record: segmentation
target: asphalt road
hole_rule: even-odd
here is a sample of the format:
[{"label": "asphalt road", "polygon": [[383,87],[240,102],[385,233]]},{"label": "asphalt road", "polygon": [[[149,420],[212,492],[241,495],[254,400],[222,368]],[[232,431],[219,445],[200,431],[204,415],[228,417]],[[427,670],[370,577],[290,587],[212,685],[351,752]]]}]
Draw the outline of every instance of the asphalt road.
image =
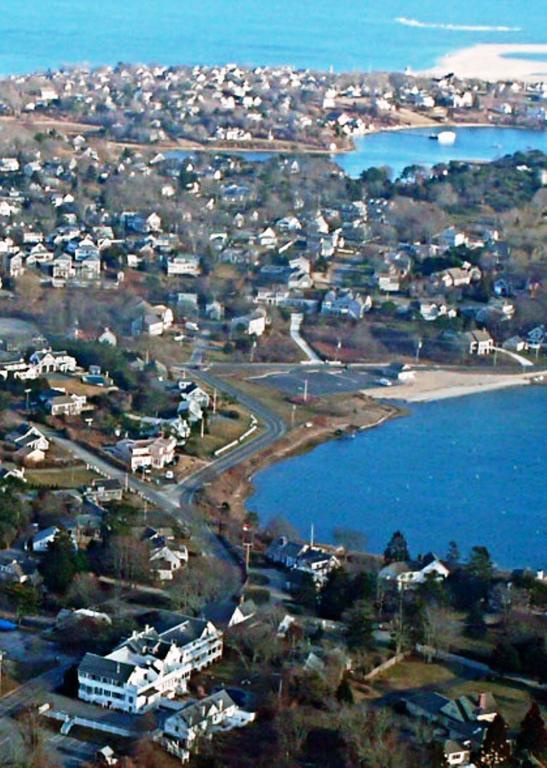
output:
[{"label": "asphalt road", "polygon": [[47,694],[52,692],[62,683],[65,672],[70,668],[72,662],[57,666],[38,676],[30,680],[4,696],[0,700],[0,719],[12,716],[18,713],[18,712],[47,698]]},{"label": "asphalt road", "polygon": [[264,450],[281,438],[285,433],[287,428],[283,419],[269,409],[258,399],[239,390],[231,384],[209,372],[199,371],[198,378],[210,387],[215,388],[236,399],[250,411],[259,420],[261,429],[257,437],[243,443],[219,457],[205,467],[192,474],[176,487],[180,493],[181,505],[190,505],[196,492],[204,485],[228,470],[247,460],[252,456]]},{"label": "asphalt road", "polygon": [[253,413],[260,423],[260,429],[256,437],[241,444],[175,485],[160,489],[148,483],[144,482],[77,443],[62,437],[40,425],[40,429],[65,449],[104,476],[117,479],[123,484],[127,483],[129,487],[151,503],[166,511],[181,523],[201,525],[210,553],[234,566],[233,559],[215,533],[205,526],[193,503],[195,495],[205,484],[210,482],[221,474],[270,446],[286,433],[286,425],[282,418],[264,406],[262,402],[209,372],[200,371],[198,377],[206,384],[236,399]]}]

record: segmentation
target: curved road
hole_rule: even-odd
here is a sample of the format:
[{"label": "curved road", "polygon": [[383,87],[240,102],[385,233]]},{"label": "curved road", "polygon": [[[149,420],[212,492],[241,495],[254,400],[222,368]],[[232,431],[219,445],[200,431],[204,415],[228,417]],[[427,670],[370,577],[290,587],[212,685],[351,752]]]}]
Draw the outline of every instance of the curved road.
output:
[{"label": "curved road", "polygon": [[245,461],[255,454],[264,450],[282,437],[286,431],[286,424],[280,416],[270,410],[258,399],[239,390],[234,386],[208,372],[199,371],[198,378],[210,387],[221,391],[238,401],[254,414],[261,424],[261,432],[257,437],[236,447],[224,455],[216,459],[208,465],[194,473],[180,483],[176,489],[182,491],[180,499],[182,505],[191,504],[195,494],[205,483],[210,482],[221,474]]},{"label": "curved road", "polygon": [[[257,399],[210,373],[199,371],[197,375],[204,383],[236,399],[253,413],[260,422],[260,431],[258,436],[243,443],[189,476],[179,483],[170,487],[161,489],[142,481],[79,444],[58,435],[52,430],[39,425],[40,429],[71,453],[104,476],[117,479],[123,484],[127,483],[129,487],[151,503],[161,508],[183,523],[204,523],[203,519],[197,513],[193,503],[195,495],[204,485],[228,470],[270,446],[286,433],[286,425],[282,418],[273,412]],[[214,532],[206,528],[211,553],[225,561],[233,563],[232,557]]]}]

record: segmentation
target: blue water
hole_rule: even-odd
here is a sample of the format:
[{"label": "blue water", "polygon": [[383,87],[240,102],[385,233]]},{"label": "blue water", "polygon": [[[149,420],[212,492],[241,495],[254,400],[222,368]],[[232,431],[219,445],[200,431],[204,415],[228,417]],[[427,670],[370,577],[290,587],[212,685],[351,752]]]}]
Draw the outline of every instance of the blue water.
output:
[{"label": "blue water", "polygon": [[410,416],[394,420],[357,436],[354,440],[343,439],[323,444],[309,453],[274,465],[254,477],[256,491],[248,503],[248,508],[257,511],[264,522],[276,514],[286,517],[307,537],[312,522],[319,540],[331,540],[334,526],[347,526],[364,532],[368,550],[382,552],[391,534],[399,528],[406,534],[413,555],[433,549],[442,557],[450,540],[455,539],[465,555],[473,545],[486,544],[499,565],[506,567],[545,567],[547,563],[547,443],[545,433],[547,410],[547,388],[534,387],[493,392],[412,406]]},{"label": "blue water", "polygon": [[504,155],[533,148],[547,152],[547,132],[506,128],[479,127],[454,129],[457,137],[453,145],[444,145],[428,138],[431,133],[438,133],[441,129],[413,129],[405,131],[387,131],[369,135],[356,140],[356,151],[335,157],[338,163],[350,176],[358,176],[366,167],[387,165],[391,168],[395,176],[399,176],[404,168],[413,164],[428,166],[452,160],[492,160]]},{"label": "blue water", "polygon": [[[414,164],[429,167],[438,163],[459,160],[489,161],[517,151],[525,151],[529,149],[540,149],[547,154],[547,131],[486,127],[449,129],[455,131],[457,137],[454,145],[444,145],[428,138],[432,134],[444,129],[413,129],[401,131],[385,131],[358,138],[355,142],[357,148],[353,152],[336,155],[331,158],[352,177],[358,177],[363,170],[372,166],[389,166],[394,177],[400,175],[404,168]],[[276,156],[273,152],[244,152],[235,153],[250,162],[265,162]],[[191,156],[191,151],[173,151],[168,154],[173,157],[184,158]]]},{"label": "blue water", "polygon": [[[369,69],[400,70],[408,65],[416,69],[432,66],[440,57],[451,51],[479,43],[547,43],[547,4],[542,0],[527,0],[525,11],[520,0],[506,0],[502,2],[466,0],[451,4],[439,4],[438,0],[278,0],[128,0],[124,3],[105,0],[0,0],[0,74],[19,73],[74,63],[113,64],[119,61],[172,64],[219,63],[234,61],[244,64],[291,64],[301,67],[327,68],[332,65],[335,70]],[[398,16],[410,19],[411,25],[397,21]],[[416,21],[427,26],[412,26]],[[460,29],[461,25],[478,29]]]}]

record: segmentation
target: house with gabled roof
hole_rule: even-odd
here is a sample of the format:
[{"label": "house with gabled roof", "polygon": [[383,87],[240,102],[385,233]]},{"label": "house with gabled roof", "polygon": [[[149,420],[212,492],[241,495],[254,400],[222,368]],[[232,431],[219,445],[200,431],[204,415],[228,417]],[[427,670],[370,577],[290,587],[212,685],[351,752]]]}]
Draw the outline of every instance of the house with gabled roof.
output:
[{"label": "house with gabled roof", "polygon": [[[404,697],[405,706],[409,714],[442,728],[447,738],[458,741],[460,747],[464,747],[466,751],[479,749],[482,744],[486,731],[495,718],[499,711],[497,703],[493,695],[489,692],[474,693],[468,694],[452,699],[433,691],[419,691]],[[454,759],[453,765],[461,764]],[[453,752],[463,752],[461,748]]]},{"label": "house with gabled roof", "polygon": [[11,444],[17,450],[28,448],[35,450],[46,451],[49,449],[49,442],[45,436],[36,426],[23,422],[14,430],[6,435],[5,439],[7,443]]},{"label": "house with gabled roof", "polygon": [[147,625],[142,631],[136,631],[106,656],[87,653],[78,667],[78,698],[108,708],[136,714],[141,714],[156,708],[165,700],[187,692],[187,684],[192,672],[202,670],[221,658],[223,650],[223,635],[211,622],[180,615],[180,622],[161,632]]},{"label": "house with gabled roof", "polygon": [[415,587],[420,584],[424,584],[430,580],[441,581],[447,578],[450,572],[446,565],[433,553],[429,553],[422,558],[416,561],[400,561],[393,562],[385,566],[379,571],[378,578],[382,581],[395,584],[400,591]]},{"label": "house with gabled roof", "polygon": [[290,541],[285,536],[281,536],[272,542],[266,552],[267,559],[288,569],[303,574],[307,574],[311,576],[316,586],[320,587],[324,584],[330,573],[341,565],[335,553],[325,548],[306,543]]},{"label": "house with gabled roof", "polygon": [[212,738],[215,732],[224,732],[247,725],[255,719],[255,713],[243,710],[238,707],[227,691],[223,689],[201,700],[194,700],[184,704],[174,713],[165,720],[163,728],[163,745],[168,752],[178,757],[184,762],[188,760],[191,752],[200,737]]}]

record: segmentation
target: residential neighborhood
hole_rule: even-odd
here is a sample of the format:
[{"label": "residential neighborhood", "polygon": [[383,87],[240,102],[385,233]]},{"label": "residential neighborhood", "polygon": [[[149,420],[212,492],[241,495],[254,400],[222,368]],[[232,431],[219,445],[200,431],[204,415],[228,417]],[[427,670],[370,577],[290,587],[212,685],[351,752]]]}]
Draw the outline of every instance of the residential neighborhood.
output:
[{"label": "residential neighborhood", "polygon": [[[530,147],[476,161],[450,154],[457,130],[545,131],[547,87],[535,79],[493,82],[447,74],[319,71],[291,66],[79,64],[0,78],[0,763],[19,768],[124,767],[267,768],[541,768],[547,756],[546,647],[547,584],[543,548],[541,420],[547,368],[545,237],[547,156]],[[411,162],[400,169],[368,158],[349,171],[363,140],[383,132],[446,152],[436,164]]]}]

